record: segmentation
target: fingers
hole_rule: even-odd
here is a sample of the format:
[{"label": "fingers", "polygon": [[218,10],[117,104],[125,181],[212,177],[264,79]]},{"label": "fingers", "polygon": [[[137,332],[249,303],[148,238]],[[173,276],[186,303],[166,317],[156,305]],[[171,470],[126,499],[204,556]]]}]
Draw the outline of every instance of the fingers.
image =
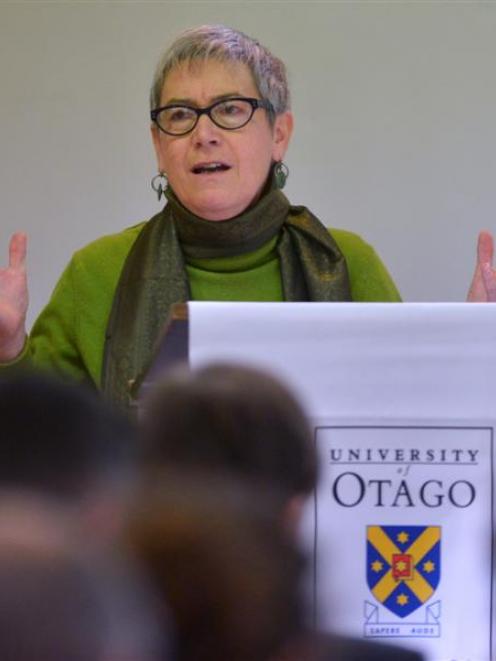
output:
[{"label": "fingers", "polygon": [[496,301],[496,271],[492,265],[494,253],[494,242],[492,234],[484,229],[479,234],[477,248],[477,264],[467,300],[477,302]]},{"label": "fingers", "polygon": [[486,293],[486,300],[492,302],[496,302],[496,278],[494,272],[490,263],[481,263],[481,271],[483,279],[485,289]]},{"label": "fingers", "polygon": [[485,283],[480,264],[477,263],[472,279],[468,293],[467,298],[467,302],[483,302],[487,301],[487,293]]},{"label": "fingers", "polygon": [[21,268],[25,266],[26,255],[27,251],[27,235],[22,232],[16,232],[11,238],[9,248],[9,266],[12,268]]},{"label": "fingers", "polygon": [[494,243],[492,235],[488,231],[484,230],[479,233],[477,249],[477,258],[480,265],[487,264],[492,265],[493,256],[494,250]]}]

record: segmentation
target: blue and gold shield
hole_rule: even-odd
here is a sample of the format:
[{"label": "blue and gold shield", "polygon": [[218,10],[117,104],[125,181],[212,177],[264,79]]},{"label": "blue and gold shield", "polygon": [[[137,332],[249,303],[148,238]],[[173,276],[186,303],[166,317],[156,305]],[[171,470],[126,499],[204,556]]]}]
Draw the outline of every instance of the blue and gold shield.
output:
[{"label": "blue and gold shield", "polygon": [[440,581],[441,541],[441,528],[437,526],[367,526],[367,583],[372,593],[377,600],[397,616],[406,617],[429,600],[434,593]]}]

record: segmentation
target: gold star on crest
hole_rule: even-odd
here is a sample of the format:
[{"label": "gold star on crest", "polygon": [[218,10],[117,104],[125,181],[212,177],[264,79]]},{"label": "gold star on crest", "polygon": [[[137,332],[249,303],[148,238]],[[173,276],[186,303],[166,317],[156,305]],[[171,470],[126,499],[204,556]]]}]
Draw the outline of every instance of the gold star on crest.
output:
[{"label": "gold star on crest", "polygon": [[434,562],[430,561],[426,561],[423,565],[423,569],[426,573],[430,573],[434,571],[435,570],[435,566]]},{"label": "gold star on crest", "polygon": [[383,570],[383,563],[377,560],[371,564],[371,566],[372,570],[377,573]]},{"label": "gold star on crest", "polygon": [[408,603],[409,599],[407,595],[403,594],[399,594],[396,600],[397,602],[400,606],[404,606]]},{"label": "gold star on crest", "polygon": [[404,544],[408,542],[409,540],[409,534],[403,531],[397,535],[397,541],[402,544]]}]

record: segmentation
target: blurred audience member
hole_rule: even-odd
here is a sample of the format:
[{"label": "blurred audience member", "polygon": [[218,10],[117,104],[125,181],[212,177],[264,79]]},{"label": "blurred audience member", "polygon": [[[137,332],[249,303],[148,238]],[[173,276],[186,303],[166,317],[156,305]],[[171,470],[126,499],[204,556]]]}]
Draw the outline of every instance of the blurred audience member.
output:
[{"label": "blurred audience member", "polygon": [[125,499],[128,495],[132,484],[136,446],[135,431],[127,420],[108,408],[95,393],[78,385],[62,382],[46,375],[21,373],[13,377],[3,377],[0,381],[0,488],[5,487],[30,490],[55,499],[74,510],[83,526],[87,526],[92,534],[110,538],[117,527]]},{"label": "blurred audience member", "polygon": [[[251,482],[253,497],[262,488],[274,488],[282,497],[280,510],[283,514],[283,521],[290,530],[297,531],[304,505],[317,484],[317,456],[310,428],[304,412],[292,393],[277,379],[260,370],[235,365],[217,364],[194,371],[176,371],[156,386],[142,406],[142,447],[144,463],[150,469],[159,465],[170,468],[223,472]],[[422,655],[399,647],[330,634],[308,632],[294,638],[279,658],[289,661],[419,661]]]},{"label": "blurred audience member", "polygon": [[67,510],[55,508],[53,501],[47,502],[38,496],[2,492],[0,498],[0,655],[1,661],[173,661],[168,649],[168,620],[162,616],[159,627],[154,593],[134,568],[120,557],[103,556],[87,547],[83,550],[74,543],[67,527]]},{"label": "blurred audience member", "polygon": [[213,475],[209,477],[196,473],[189,476],[164,472],[153,484],[148,483],[132,508],[125,536],[126,546],[148,571],[153,584],[161,591],[165,605],[170,608],[177,633],[177,661],[270,661],[289,638],[301,630],[302,619],[300,589],[303,561],[293,542],[278,524],[270,493],[255,494],[240,482]]},{"label": "blurred audience member", "polygon": [[298,524],[302,507],[314,488],[317,480],[317,461],[310,428],[304,412],[295,397],[280,381],[266,373],[255,369],[224,364],[207,366],[195,372],[178,370],[158,385],[144,405],[141,445],[145,464],[150,467],[159,465],[192,469],[223,471],[267,488],[277,489],[283,496],[284,514],[292,526]]}]

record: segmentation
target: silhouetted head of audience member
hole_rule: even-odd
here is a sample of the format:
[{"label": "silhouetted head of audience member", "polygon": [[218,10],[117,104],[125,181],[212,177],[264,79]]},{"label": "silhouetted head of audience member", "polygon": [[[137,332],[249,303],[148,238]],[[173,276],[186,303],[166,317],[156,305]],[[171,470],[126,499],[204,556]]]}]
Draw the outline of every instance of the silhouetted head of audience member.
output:
[{"label": "silhouetted head of audience member", "polygon": [[117,514],[132,482],[135,460],[136,445],[135,430],[127,419],[110,409],[95,392],[81,386],[38,373],[19,373],[14,376],[0,378],[0,488],[26,489],[57,499],[92,520],[91,525],[99,528],[104,536],[109,535],[113,526],[112,518]]},{"label": "silhouetted head of audience member", "polygon": [[310,428],[302,408],[289,389],[274,377],[257,369],[241,366],[218,364],[194,371],[178,370],[156,386],[145,403],[142,418],[142,445],[146,464],[181,467],[190,469],[225,470],[231,474],[279,489],[287,499],[305,499],[315,487],[317,476],[317,459]]},{"label": "silhouetted head of audience member", "polygon": [[125,547],[147,570],[152,582],[162,594],[164,603],[170,610],[177,636],[177,661],[267,661],[302,627],[302,608],[300,591],[303,560],[291,538],[277,522],[277,509],[272,502],[273,492],[261,489],[257,495],[241,481],[214,474],[163,472],[154,482],[148,481],[132,507],[125,533]]},{"label": "silhouetted head of audience member", "polygon": [[25,486],[56,496],[76,499],[84,496],[85,492],[102,478],[106,480],[123,469],[128,469],[134,444],[133,431],[126,420],[108,408],[94,392],[81,386],[38,373],[28,373],[0,379],[0,433],[2,437],[0,445],[0,485]]},{"label": "silhouetted head of audience member", "polygon": [[169,622],[163,614],[159,621],[155,593],[141,574],[121,556],[102,554],[76,543],[67,525],[67,512],[56,508],[53,500],[46,502],[41,496],[0,492],[0,658],[4,661],[169,661],[173,659],[168,650]]},{"label": "silhouetted head of audience member", "polygon": [[[255,593],[267,574],[271,590],[285,572],[280,566],[270,569],[273,558],[279,554],[283,567],[291,567],[284,559],[284,551],[265,551],[265,574],[258,569],[257,579],[251,580],[251,560],[257,565],[261,547],[245,562],[242,549],[236,556],[238,519],[246,527],[245,514],[262,499],[267,509],[278,512],[271,528],[275,535],[281,512],[290,531],[297,529],[304,504],[317,482],[317,456],[308,422],[295,397],[274,377],[250,368],[226,365],[214,365],[195,371],[176,371],[151,390],[142,407],[142,446],[146,466],[150,469],[160,465],[189,473],[187,492],[202,473],[212,476],[229,475],[247,490],[250,502],[241,507],[238,516],[228,515],[230,525],[214,530],[215,506],[209,515],[207,507],[192,528],[209,527],[209,537],[194,538],[184,531],[183,507],[158,505],[147,511],[147,499],[135,516],[131,537],[141,556],[170,600],[174,615],[179,614],[180,641],[186,640],[184,661],[224,659],[258,661],[268,658],[261,653],[238,657],[231,648],[222,647],[220,655],[196,656],[197,650],[187,644],[189,632],[192,642],[206,640],[191,633],[206,627],[213,637],[214,626],[201,614],[216,611],[209,605],[212,593],[227,614],[215,616],[220,632],[237,630],[232,621],[254,626],[241,633],[270,631],[272,615],[281,623],[280,602],[243,597],[244,578],[250,581]],[[319,633],[305,627],[286,627],[279,639],[280,647],[273,645],[271,661],[361,661],[378,659],[420,661],[421,655],[395,646],[383,645],[332,633]],[[214,483],[203,498],[211,503],[215,497],[220,499],[219,513],[233,497],[223,492]],[[227,578],[232,568],[247,566],[248,570],[242,581]],[[227,583],[233,590],[215,592],[216,581]],[[274,593],[291,603],[291,593],[275,589]],[[206,547],[214,554],[215,564],[201,550]],[[174,540],[185,540],[180,550],[174,546]],[[162,478],[162,489],[168,488],[167,477]],[[244,611],[237,609],[240,602],[248,605]],[[303,599],[299,606],[309,612]],[[286,576],[288,591],[292,580]],[[272,488],[270,496],[263,490]],[[182,565],[177,569],[174,558]]]}]

